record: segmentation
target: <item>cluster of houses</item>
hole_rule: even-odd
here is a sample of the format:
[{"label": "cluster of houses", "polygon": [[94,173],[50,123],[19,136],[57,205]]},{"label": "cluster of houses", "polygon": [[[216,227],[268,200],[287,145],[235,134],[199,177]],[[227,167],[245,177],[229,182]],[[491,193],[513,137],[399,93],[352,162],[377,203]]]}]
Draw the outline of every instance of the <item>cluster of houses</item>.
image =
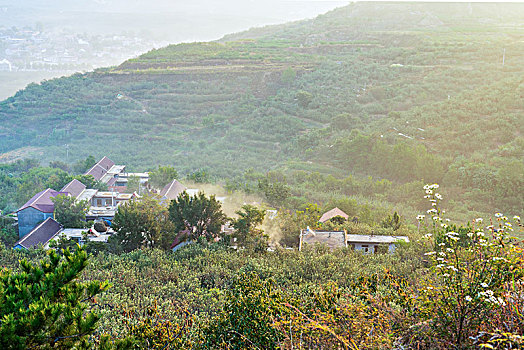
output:
[{"label": "cluster of houses", "polygon": [[[91,241],[106,242],[112,233],[110,226],[117,210],[120,205],[130,200],[140,197],[137,192],[127,193],[127,183],[130,177],[138,177],[141,185],[145,187],[149,178],[149,173],[127,173],[125,165],[117,165],[107,157],[104,157],[93,166],[84,175],[91,175],[96,180],[107,185],[108,190],[104,191],[88,188],[81,182],[75,179],[68,183],[59,191],[48,188],[36,194],[21,207],[17,211],[19,239],[15,244],[15,249],[27,249],[41,245],[46,249],[53,240],[63,236],[83,244],[85,239]],[[108,226],[100,232],[94,228],[86,229],[77,229],[64,227],[54,219],[54,204],[52,199],[60,194],[73,197],[77,201],[86,201],[89,205],[89,209],[86,215],[86,221],[102,222]],[[197,190],[187,190],[178,180],[174,179],[160,191],[160,196],[165,200],[171,200],[176,198],[184,191],[197,192]]]},{"label": "cluster of houses", "polygon": [[[408,243],[410,238],[404,236],[374,235],[348,234],[346,230],[338,231],[314,230],[309,227],[305,229],[300,232],[299,250],[302,250],[304,246],[314,244],[323,244],[332,249],[345,247],[368,254],[383,253],[387,252],[391,253],[395,251],[396,245],[403,242]],[[319,220],[319,224],[324,224],[330,221],[341,223],[349,219],[348,215],[338,208],[335,208],[323,214]]]},{"label": "cluster of houses", "polygon": [[[80,244],[90,241],[95,242],[107,242],[110,236],[114,233],[111,228],[111,223],[120,205],[133,199],[141,197],[137,192],[128,193],[127,183],[130,177],[139,178],[140,188],[148,185],[149,173],[127,173],[125,165],[117,165],[107,157],[103,158],[87,171],[84,175],[91,175],[96,180],[107,185],[108,191],[87,188],[83,183],[75,179],[68,183],[59,192],[49,188],[36,194],[17,211],[19,239],[15,244],[14,249],[27,249],[39,246],[48,248],[51,242],[62,237],[74,240]],[[408,236],[400,236],[348,234],[346,230],[336,231],[314,230],[308,227],[300,232],[299,251],[307,245],[318,244],[323,244],[332,249],[346,247],[368,254],[383,252],[393,252],[398,242],[409,242]],[[90,204],[85,220],[103,224],[95,225],[88,229],[68,228],[61,225],[54,217],[55,207],[52,199],[60,195],[72,196],[76,201],[85,201]],[[162,200],[175,200],[184,190],[190,195],[196,194],[198,189],[188,189],[177,180],[173,178],[159,193]],[[340,223],[349,220],[349,216],[337,207],[323,214],[318,223],[320,227],[329,222]],[[177,250],[190,242],[174,241],[172,250]],[[269,216],[276,216],[276,211],[268,211]],[[231,228],[223,227],[224,232]],[[217,197],[222,202],[224,198]]]}]

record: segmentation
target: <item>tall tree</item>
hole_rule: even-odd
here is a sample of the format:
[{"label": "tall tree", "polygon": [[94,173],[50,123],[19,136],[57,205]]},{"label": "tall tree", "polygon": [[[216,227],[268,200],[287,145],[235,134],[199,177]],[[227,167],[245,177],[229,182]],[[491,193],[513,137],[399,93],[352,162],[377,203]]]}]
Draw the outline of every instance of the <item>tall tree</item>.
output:
[{"label": "tall tree", "polygon": [[169,166],[160,166],[154,170],[149,173],[149,182],[152,187],[159,189],[163,188],[166,185],[173,180],[178,178],[178,173],[173,167]]},{"label": "tall tree", "polygon": [[144,196],[140,201],[136,200],[129,201],[119,207],[112,222],[112,226],[116,233],[112,238],[113,242],[124,251],[129,251],[143,247],[158,247],[167,249],[174,240],[173,226],[169,219],[169,215],[167,207],[161,203],[158,199],[152,196]]},{"label": "tall tree", "polygon": [[78,160],[73,166],[73,170],[77,173],[81,174],[84,173],[89,170],[92,166],[96,164],[96,159],[91,155],[86,158],[87,159],[82,160]]},{"label": "tall tree", "polygon": [[169,216],[175,227],[175,232],[184,234],[186,239],[195,239],[200,237],[204,237],[208,240],[218,237],[220,233],[222,225],[226,223],[227,217],[223,212],[221,207],[221,203],[217,201],[213,194],[208,199],[203,191],[194,196],[190,196],[184,191],[179,197],[171,202],[169,208]]},{"label": "tall tree", "polygon": [[89,205],[88,201],[84,200],[80,201],[76,201],[75,198],[67,195],[59,195],[51,199],[53,202],[55,207],[54,212],[55,220],[57,221],[65,227],[72,228],[84,228],[86,224],[86,214],[89,209]]},{"label": "tall tree", "polygon": [[256,228],[263,222],[265,215],[265,211],[256,207],[252,205],[247,204],[242,206],[241,210],[236,211],[238,218],[232,220],[232,225],[235,229],[235,233],[234,235],[237,240],[237,244],[243,246],[252,241],[263,237],[263,230]]},{"label": "tall tree", "polygon": [[139,193],[140,187],[140,179],[139,177],[135,175],[132,175],[128,177],[126,192],[130,193],[134,193],[135,192]]}]

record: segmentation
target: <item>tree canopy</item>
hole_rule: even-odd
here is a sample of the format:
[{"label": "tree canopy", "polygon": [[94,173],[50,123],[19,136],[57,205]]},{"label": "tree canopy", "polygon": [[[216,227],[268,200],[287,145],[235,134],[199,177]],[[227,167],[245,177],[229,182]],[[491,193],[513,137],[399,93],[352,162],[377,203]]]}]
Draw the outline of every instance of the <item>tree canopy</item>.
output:
[{"label": "tree canopy", "polygon": [[222,209],[221,203],[217,201],[214,194],[207,198],[203,191],[194,196],[190,196],[185,190],[176,200],[171,201],[169,208],[169,216],[174,225],[176,232],[185,236],[185,238],[191,240],[203,237],[209,241],[219,236],[222,225],[226,223],[227,218]]},{"label": "tree canopy", "polygon": [[169,219],[168,209],[156,198],[152,196],[146,196],[138,200],[132,200],[122,205],[120,205],[115,215],[112,226],[116,233],[111,238],[111,243],[115,246],[115,250],[129,251],[143,247],[148,247],[169,248],[174,239],[173,230],[173,226]]},{"label": "tree canopy", "polygon": [[86,214],[89,209],[89,204],[87,200],[77,201],[74,197],[67,195],[62,195],[62,194],[52,198],[54,205],[54,212],[55,220],[67,228],[84,228],[86,224]]}]

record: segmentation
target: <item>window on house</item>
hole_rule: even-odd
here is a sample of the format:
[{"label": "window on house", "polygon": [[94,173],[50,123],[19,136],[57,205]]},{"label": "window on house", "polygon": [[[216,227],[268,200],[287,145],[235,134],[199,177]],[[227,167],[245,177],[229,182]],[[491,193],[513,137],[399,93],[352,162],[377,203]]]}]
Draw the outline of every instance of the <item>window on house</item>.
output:
[{"label": "window on house", "polygon": [[97,199],[96,201],[96,205],[97,207],[101,207],[103,206],[102,201],[102,199]]}]

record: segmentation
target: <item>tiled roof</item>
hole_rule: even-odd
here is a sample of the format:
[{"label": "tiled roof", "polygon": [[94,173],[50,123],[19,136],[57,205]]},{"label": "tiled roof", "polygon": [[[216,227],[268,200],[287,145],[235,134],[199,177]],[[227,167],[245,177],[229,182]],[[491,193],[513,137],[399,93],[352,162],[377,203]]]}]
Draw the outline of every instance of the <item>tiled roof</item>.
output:
[{"label": "tiled roof", "polygon": [[45,190],[38,193],[34,196],[20,208],[17,212],[18,212],[29,207],[31,207],[45,213],[52,213],[54,210],[54,204],[51,199],[61,194],[66,195],[68,194],[65,192],[61,192],[53,190],[49,188]]},{"label": "tiled roof", "polygon": [[90,170],[85,173],[85,175],[92,175],[95,179],[96,180],[100,180],[115,164],[114,162],[105,156],[95,164]]},{"label": "tiled roof", "polygon": [[347,245],[345,238],[345,231],[322,231],[304,230],[301,236],[301,243],[312,244],[323,244],[327,245],[331,249],[337,248],[346,247]]},{"label": "tiled roof", "polygon": [[160,196],[172,200],[176,199],[180,194],[186,190],[186,187],[182,185],[179,181],[175,180],[173,180],[163,188],[161,192],[160,191]]},{"label": "tiled roof", "polygon": [[382,244],[380,243],[387,244],[392,243],[400,241],[409,242],[409,238],[405,236],[398,236],[376,235],[365,235],[351,234],[347,234],[346,237],[347,242],[354,243],[373,243]]},{"label": "tiled roof", "polygon": [[48,218],[41,223],[15,243],[15,247],[19,245],[27,249],[35,247],[40,244],[44,245],[50,241],[55,235],[61,231],[62,226],[52,218]]},{"label": "tiled roof", "polygon": [[97,164],[102,167],[107,171],[116,164],[114,162],[105,156],[97,163]]},{"label": "tiled roof", "polygon": [[89,171],[84,174],[87,175],[92,175],[97,181],[101,179],[105,174],[107,171],[102,167],[97,164],[95,164]]},{"label": "tiled roof", "polygon": [[342,217],[347,220],[349,216],[341,210],[337,207],[323,214],[322,216],[319,220],[319,222],[323,223],[333,218],[338,216]]},{"label": "tiled roof", "polygon": [[66,192],[70,194],[72,196],[76,198],[79,195],[86,189],[86,187],[83,183],[76,179],[74,179],[66,185],[61,189],[61,192]]}]

